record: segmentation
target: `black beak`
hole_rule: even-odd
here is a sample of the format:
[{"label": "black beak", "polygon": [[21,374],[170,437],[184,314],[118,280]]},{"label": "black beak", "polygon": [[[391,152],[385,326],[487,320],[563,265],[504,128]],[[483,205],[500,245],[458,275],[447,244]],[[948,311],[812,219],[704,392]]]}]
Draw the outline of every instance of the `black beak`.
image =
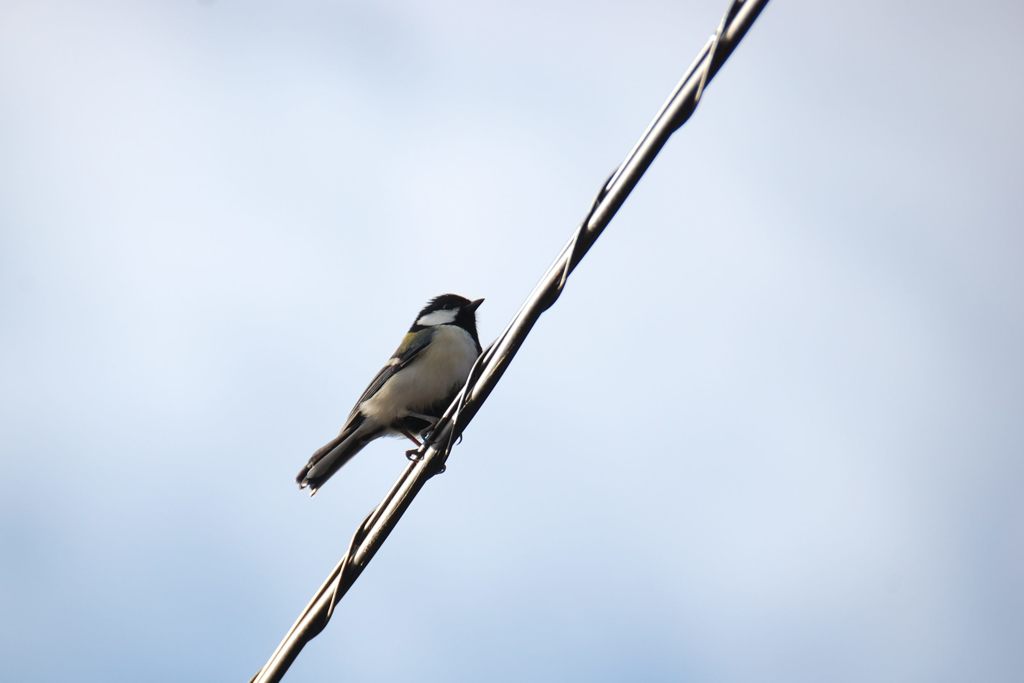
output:
[{"label": "black beak", "polygon": [[483,298],[471,302],[463,309],[471,312],[475,312],[478,307],[484,302]]}]

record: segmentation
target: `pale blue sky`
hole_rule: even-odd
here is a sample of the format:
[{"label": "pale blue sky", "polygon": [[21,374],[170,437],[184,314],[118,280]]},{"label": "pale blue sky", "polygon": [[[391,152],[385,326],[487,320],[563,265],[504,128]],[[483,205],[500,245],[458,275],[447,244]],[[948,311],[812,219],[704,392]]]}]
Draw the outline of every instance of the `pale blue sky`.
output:
[{"label": "pale blue sky", "polygon": [[[1015,3],[773,2],[709,90],[699,112],[668,146],[532,336],[454,454],[447,473],[431,482],[320,637],[303,652],[287,681],[1017,681],[1024,666],[1024,308],[1022,12]],[[245,681],[263,662],[405,463],[399,441],[376,442],[310,501],[292,481],[308,454],[330,436],[425,300],[446,290],[483,298],[481,337],[499,332],[569,236],[600,183],[630,147],[718,21],[724,2],[436,2],[64,2],[4,0],[0,10],[0,456],[0,649],[10,681]]]}]

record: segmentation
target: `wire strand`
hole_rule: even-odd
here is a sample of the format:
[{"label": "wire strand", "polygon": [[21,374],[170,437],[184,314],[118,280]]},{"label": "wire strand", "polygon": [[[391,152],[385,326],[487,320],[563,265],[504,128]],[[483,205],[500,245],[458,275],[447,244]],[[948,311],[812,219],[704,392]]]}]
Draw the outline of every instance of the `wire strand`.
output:
[{"label": "wire strand", "polygon": [[296,620],[264,666],[251,678],[251,683],[279,682],[306,643],[322,631],[333,615],[339,603],[367,565],[427,480],[444,471],[451,450],[501,377],[540,315],[552,306],[564,290],[570,274],[603,231],[674,131],[687,121],[702,98],[705,89],[755,21],[769,0],[732,0],[718,26],[622,163],[612,172],[596,194],[592,204],[565,247],[505,329],[477,358],[461,391],[415,452],[410,451],[410,462],[380,504],[372,510],[353,535],[345,554]]}]

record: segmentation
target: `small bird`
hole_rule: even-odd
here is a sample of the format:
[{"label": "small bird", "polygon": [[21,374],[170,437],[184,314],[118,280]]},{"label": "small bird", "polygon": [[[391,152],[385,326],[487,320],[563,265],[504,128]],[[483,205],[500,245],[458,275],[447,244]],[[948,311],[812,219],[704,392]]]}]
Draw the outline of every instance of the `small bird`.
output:
[{"label": "small bird", "polygon": [[300,488],[309,487],[312,495],[339,469],[371,441],[386,435],[407,437],[419,446],[416,436],[433,427],[462,387],[481,351],[476,325],[476,311],[484,299],[472,301],[454,294],[443,294],[429,301],[419,314],[395,352],[358,399],[337,437],[315,451],[296,478]]}]

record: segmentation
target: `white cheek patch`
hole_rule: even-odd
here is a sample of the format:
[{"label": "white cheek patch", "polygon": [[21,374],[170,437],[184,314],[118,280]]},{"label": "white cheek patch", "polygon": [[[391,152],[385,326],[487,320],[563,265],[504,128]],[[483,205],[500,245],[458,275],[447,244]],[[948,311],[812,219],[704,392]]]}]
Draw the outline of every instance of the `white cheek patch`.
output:
[{"label": "white cheek patch", "polygon": [[427,314],[419,318],[415,323],[420,326],[428,327],[453,323],[458,315],[458,311],[454,309],[446,309],[444,310],[438,310]]}]

